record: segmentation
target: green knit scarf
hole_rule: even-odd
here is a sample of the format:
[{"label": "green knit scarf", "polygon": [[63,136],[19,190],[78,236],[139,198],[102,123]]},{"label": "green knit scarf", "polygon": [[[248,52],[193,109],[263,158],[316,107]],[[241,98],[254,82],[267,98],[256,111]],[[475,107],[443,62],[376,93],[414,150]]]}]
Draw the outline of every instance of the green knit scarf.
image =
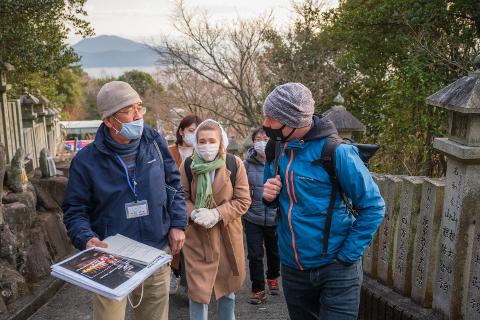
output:
[{"label": "green knit scarf", "polygon": [[195,204],[195,208],[206,208],[210,209],[214,207],[214,202],[210,172],[219,168],[225,166],[225,156],[223,155],[210,162],[206,162],[202,157],[195,153],[191,166],[191,171],[197,175],[197,186]]}]

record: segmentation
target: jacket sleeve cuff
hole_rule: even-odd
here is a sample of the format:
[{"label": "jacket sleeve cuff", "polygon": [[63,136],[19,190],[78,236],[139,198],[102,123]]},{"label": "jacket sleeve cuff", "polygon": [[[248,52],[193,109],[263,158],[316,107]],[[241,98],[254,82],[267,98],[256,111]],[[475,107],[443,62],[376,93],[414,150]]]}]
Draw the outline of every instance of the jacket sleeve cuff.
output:
[{"label": "jacket sleeve cuff", "polygon": [[170,229],[181,229],[185,231],[188,224],[188,218],[186,215],[184,219],[179,219],[171,220],[170,223]]},{"label": "jacket sleeve cuff", "polygon": [[186,226],[185,224],[181,225],[177,225],[173,224],[171,225],[170,226],[170,230],[173,229],[179,229],[184,231],[186,230]]},{"label": "jacket sleeve cuff", "polygon": [[86,249],[86,245],[87,243],[90,239],[95,237],[100,239],[101,240],[99,236],[94,232],[90,230],[91,231],[86,231],[84,232],[80,235],[76,237],[76,241],[74,241],[74,246],[78,248],[80,250],[84,250]]}]

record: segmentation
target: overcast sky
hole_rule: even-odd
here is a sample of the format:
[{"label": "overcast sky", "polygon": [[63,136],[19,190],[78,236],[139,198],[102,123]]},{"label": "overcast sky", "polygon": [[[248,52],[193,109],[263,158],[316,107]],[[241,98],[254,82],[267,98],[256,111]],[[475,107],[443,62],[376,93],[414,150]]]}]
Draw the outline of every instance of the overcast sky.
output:
[{"label": "overcast sky", "polygon": [[[161,35],[173,32],[170,19],[174,6],[174,2],[170,0],[88,0],[85,7],[88,14],[87,19],[95,30],[96,35],[115,35],[139,41],[154,39]],[[186,0],[187,7],[196,9],[208,11],[213,19],[227,21],[239,16],[243,18],[254,17],[266,12],[273,10],[276,26],[287,26],[292,20],[292,0],[238,0],[234,1],[228,0]],[[77,36],[71,36],[68,42],[72,44],[78,42],[81,38]],[[339,0],[326,0],[332,6],[336,5]]]}]

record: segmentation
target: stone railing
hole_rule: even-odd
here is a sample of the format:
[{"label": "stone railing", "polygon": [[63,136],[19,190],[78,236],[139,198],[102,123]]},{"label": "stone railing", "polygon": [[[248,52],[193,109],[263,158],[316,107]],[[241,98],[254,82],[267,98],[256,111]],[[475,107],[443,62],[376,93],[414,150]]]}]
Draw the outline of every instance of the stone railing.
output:
[{"label": "stone railing", "polygon": [[10,88],[6,80],[6,73],[13,68],[10,64],[0,64],[0,141],[5,147],[6,159],[8,164],[13,158],[16,152],[20,147],[24,150],[27,157],[31,159],[34,168],[39,167],[40,151],[46,147],[54,158],[56,155],[58,146],[61,144],[62,139],[59,122],[59,110],[51,105],[48,100],[37,90],[34,95],[30,94],[25,87],[21,96],[16,100],[7,100],[7,92]]},{"label": "stone railing", "polygon": [[436,179],[421,177],[386,175],[375,174],[374,178],[379,187],[386,204],[385,218],[369,248],[365,252],[363,259],[363,268],[366,275],[393,289],[404,296],[410,297],[413,302],[424,308],[431,308],[434,292],[437,270],[439,266],[440,237],[449,236],[441,231],[443,205],[445,193],[445,179]]},{"label": "stone railing", "polygon": [[[448,138],[436,138],[432,146],[447,157],[447,171],[444,179],[435,179],[419,177],[384,175],[374,175],[386,202],[386,216],[363,259],[364,272],[367,276],[409,299],[423,309],[419,309],[400,319],[410,319],[426,310],[431,310],[437,319],[480,319],[480,56],[475,59],[478,70],[460,79],[427,98],[431,105],[449,110],[449,127]],[[372,318],[367,311],[364,317]],[[389,318],[382,314],[378,318]]]}]

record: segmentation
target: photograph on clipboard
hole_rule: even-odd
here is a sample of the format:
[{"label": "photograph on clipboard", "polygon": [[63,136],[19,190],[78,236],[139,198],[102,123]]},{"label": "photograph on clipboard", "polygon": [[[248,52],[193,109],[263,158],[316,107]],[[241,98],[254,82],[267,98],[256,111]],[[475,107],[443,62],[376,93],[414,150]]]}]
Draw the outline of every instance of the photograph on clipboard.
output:
[{"label": "photograph on clipboard", "polygon": [[134,261],[102,251],[95,249],[85,251],[71,260],[67,261],[59,265],[62,267],[69,270],[107,287],[113,289],[117,287],[132,277],[138,272],[145,268],[146,266]]},{"label": "photograph on clipboard", "polygon": [[80,252],[60,262],[53,265],[51,275],[60,279],[111,299],[120,300],[126,296],[156,271],[171,262],[172,256],[164,251],[141,243],[119,234],[102,240],[109,246],[105,248],[94,247]]}]

